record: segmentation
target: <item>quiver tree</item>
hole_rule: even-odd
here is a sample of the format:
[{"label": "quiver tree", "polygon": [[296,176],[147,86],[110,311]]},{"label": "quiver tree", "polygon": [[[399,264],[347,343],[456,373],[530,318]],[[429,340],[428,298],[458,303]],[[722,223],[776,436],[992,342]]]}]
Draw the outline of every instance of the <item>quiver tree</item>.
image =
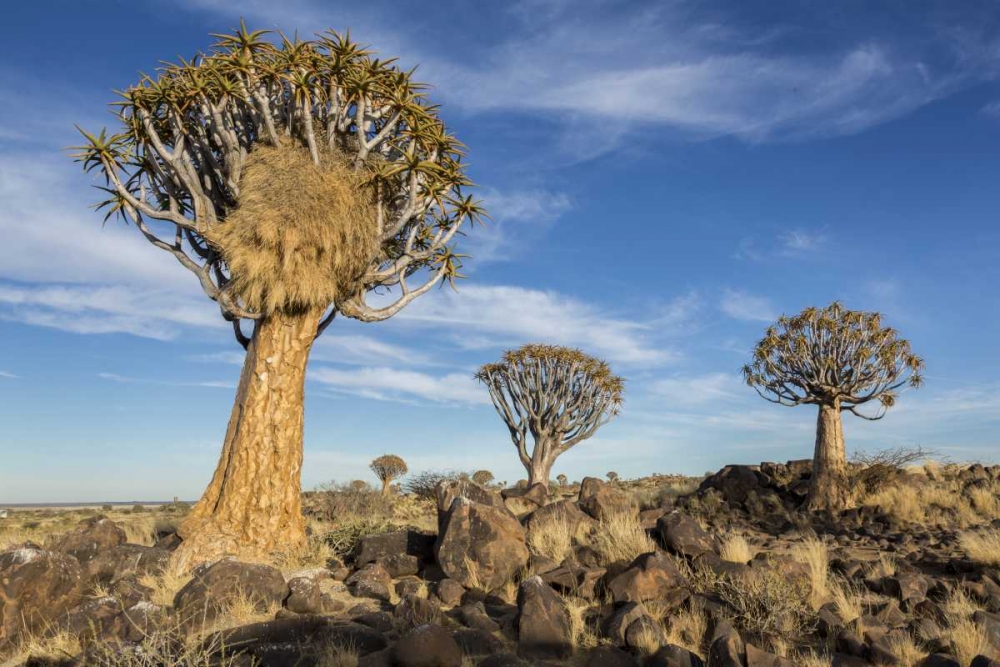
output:
[{"label": "quiver tree", "polygon": [[387,495],[392,482],[406,474],[408,472],[408,468],[404,460],[398,456],[387,454],[374,459],[370,465],[370,468],[382,484],[381,490],[383,495]]},{"label": "quiver tree", "polygon": [[[275,44],[266,39],[266,31],[248,32],[242,24],[234,34],[220,36],[210,53],[166,66],[119,93],[117,132],[83,133],[86,140],[75,155],[86,171],[99,173],[107,198],[97,206],[132,223],[151,244],[175,257],[217,305],[247,353],[220,459],[210,485],[179,530],[184,540],[178,556],[187,563],[228,554],[256,555],[297,550],[305,542],[305,528],[300,506],[304,377],[310,347],[338,314],[366,322],[384,321],[432,288],[459,276],[460,262],[451,245],[464,221],[475,222],[482,210],[462,189],[469,185],[461,161],[462,145],[449,134],[412,75],[331,30],[312,41],[282,38]],[[365,300],[374,289],[382,293],[377,307]]]},{"label": "quiver tree", "polygon": [[849,504],[850,498],[841,413],[845,411],[868,420],[880,420],[896,402],[898,391],[906,386],[920,387],[923,361],[912,353],[910,343],[900,338],[894,329],[882,326],[881,314],[872,312],[850,311],[836,302],[823,309],[809,308],[794,317],[781,316],[755,348],[752,361],[741,370],[747,383],[768,401],[788,406],[811,404],[819,406],[811,485],[807,505],[811,509],[841,510]]},{"label": "quiver tree", "polygon": [[[623,402],[624,380],[612,373],[606,362],[589,356],[578,350],[559,346],[530,344],[505,353],[499,362],[483,366],[475,377],[488,388],[494,406],[506,424],[521,461],[528,473],[528,487],[541,483],[547,487],[552,466],[558,456],[589,437],[619,413]],[[527,438],[530,433],[534,446],[529,453]]]},{"label": "quiver tree", "polygon": [[479,470],[474,472],[471,479],[475,483],[480,486],[488,486],[494,479],[493,473],[488,470]]}]

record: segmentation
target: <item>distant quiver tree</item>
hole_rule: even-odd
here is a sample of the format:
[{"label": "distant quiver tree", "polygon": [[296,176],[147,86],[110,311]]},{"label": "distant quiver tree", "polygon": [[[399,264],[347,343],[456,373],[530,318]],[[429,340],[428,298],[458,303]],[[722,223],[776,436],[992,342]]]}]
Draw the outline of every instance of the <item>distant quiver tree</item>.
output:
[{"label": "distant quiver tree", "polygon": [[[845,411],[868,420],[880,420],[896,402],[899,390],[907,386],[918,387],[922,384],[923,361],[913,353],[909,342],[899,337],[895,330],[882,325],[882,316],[874,312],[852,311],[835,302],[825,308],[808,308],[793,317],[781,316],[757,345],[752,360],[742,371],[747,384],[768,401],[788,406],[811,404],[819,406],[812,476],[807,508],[841,510],[851,503],[841,413]],[[875,411],[865,412],[858,409],[872,403]]]},{"label": "distant quiver tree", "polygon": [[474,472],[471,478],[477,485],[484,486],[489,485],[494,479],[493,473],[485,469],[483,470],[478,470]]},{"label": "distant quiver tree", "polygon": [[382,484],[381,489],[382,495],[388,495],[389,489],[392,482],[406,474],[408,472],[408,468],[405,462],[401,457],[395,455],[387,454],[376,458],[371,462],[370,467],[373,472]]},{"label": "distant quiver tree", "polygon": [[[589,437],[618,414],[623,404],[624,380],[612,373],[607,363],[571,348],[539,344],[529,344],[515,350],[507,351],[499,362],[483,366],[475,377],[488,388],[494,406],[507,426],[521,461],[528,473],[528,487],[542,482],[547,488],[551,469],[557,457]],[[529,451],[528,437],[529,433],[534,444]]]},{"label": "distant quiver tree", "polygon": [[[365,322],[384,321],[435,286],[459,277],[461,259],[452,246],[464,222],[475,223],[483,211],[466,192],[462,145],[450,135],[412,74],[332,30],[311,41],[283,37],[272,42],[265,31],[250,32],[242,23],[234,33],[220,36],[209,53],[168,65],[118,94],[118,131],[82,132],[86,142],[74,153],[86,171],[99,173],[107,198],[97,206],[132,223],[151,244],[175,257],[219,308],[247,353],[219,463],[203,496],[180,527],[183,542],[177,557],[191,563],[230,554],[251,556],[298,550],[306,540],[300,501],[304,376],[311,345],[338,314]],[[377,289],[382,295],[377,306],[369,304],[366,297]]]}]

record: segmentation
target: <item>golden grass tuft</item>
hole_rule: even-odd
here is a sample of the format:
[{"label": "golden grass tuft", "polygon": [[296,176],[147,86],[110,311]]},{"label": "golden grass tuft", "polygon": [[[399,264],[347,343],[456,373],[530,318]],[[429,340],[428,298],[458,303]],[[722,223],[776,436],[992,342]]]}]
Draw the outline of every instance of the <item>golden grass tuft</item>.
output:
[{"label": "golden grass tuft", "polygon": [[830,598],[829,575],[829,560],[827,547],[823,541],[815,537],[810,537],[795,546],[792,553],[794,559],[808,567],[810,576],[810,603],[814,611],[818,609]]},{"label": "golden grass tuft", "polygon": [[314,166],[306,149],[287,142],[275,147],[258,144],[248,156],[240,184],[241,194],[238,207],[230,212],[226,220],[205,234],[212,245],[219,248],[232,276],[230,290],[250,308],[264,313],[295,312],[324,308],[351,293],[381,247],[375,207],[358,174],[336,153],[324,152],[321,166]]},{"label": "golden grass tuft", "polygon": [[752,560],[755,554],[755,550],[751,546],[744,536],[733,534],[724,539],[720,549],[720,557],[726,561],[745,564]]},{"label": "golden grass tuft", "polygon": [[992,528],[977,532],[965,532],[960,535],[960,545],[972,561],[991,566],[1000,566],[1000,529]]},{"label": "golden grass tuft", "polygon": [[565,517],[554,515],[545,520],[533,523],[528,533],[527,543],[532,552],[560,563],[573,553],[573,544],[574,530],[570,522]]},{"label": "golden grass tuft", "polygon": [[606,565],[618,562],[630,562],[642,554],[656,551],[656,546],[643,527],[636,513],[627,511],[610,514],[602,519],[592,537],[592,546],[600,557],[602,564]]},{"label": "golden grass tuft", "polygon": [[976,624],[969,618],[962,618],[952,622],[945,635],[951,644],[954,655],[962,665],[969,665],[976,656],[983,655],[995,657],[1000,656],[993,648],[984,628]]}]

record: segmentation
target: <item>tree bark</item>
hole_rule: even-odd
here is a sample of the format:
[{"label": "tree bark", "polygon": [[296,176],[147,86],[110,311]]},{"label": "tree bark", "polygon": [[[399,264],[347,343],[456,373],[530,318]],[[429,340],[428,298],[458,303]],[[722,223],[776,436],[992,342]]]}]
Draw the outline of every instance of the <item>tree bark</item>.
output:
[{"label": "tree bark", "polygon": [[821,404],[819,408],[812,477],[807,506],[810,511],[823,510],[839,511],[846,508],[850,502],[847,474],[847,463],[840,408],[839,404]]},{"label": "tree bark", "polygon": [[383,497],[388,496],[391,483],[393,481],[392,478],[387,478],[382,480],[382,484],[381,493]]},{"label": "tree bark", "polygon": [[528,478],[528,488],[538,483],[544,484],[548,488],[551,469],[557,456],[552,455],[550,447],[545,441],[538,441],[535,446],[529,466],[527,466]]},{"label": "tree bark", "polygon": [[260,321],[255,328],[246,356],[220,459],[211,482],[178,531],[183,540],[175,556],[183,566],[189,567],[229,555],[256,559],[294,553],[305,545],[305,524],[301,509],[301,470],[303,455],[304,384],[308,358],[322,312],[311,311],[299,314],[274,314]]}]

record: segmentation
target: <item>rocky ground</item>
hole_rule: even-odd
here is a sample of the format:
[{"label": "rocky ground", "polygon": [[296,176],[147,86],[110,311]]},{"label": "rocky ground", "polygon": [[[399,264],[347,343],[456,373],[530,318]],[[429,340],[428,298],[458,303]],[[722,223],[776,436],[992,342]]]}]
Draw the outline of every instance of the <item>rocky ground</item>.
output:
[{"label": "rocky ground", "polygon": [[335,667],[384,666],[644,665],[650,667],[722,667],[914,665],[965,667],[1000,667],[1000,466],[954,466],[856,471],[858,507],[835,516],[802,512],[811,464],[807,461],[726,468],[699,481],[665,476],[609,483],[590,477],[575,485],[498,490],[459,479],[444,480],[426,502],[408,495],[386,499],[357,486],[306,495],[313,526],[309,554],[279,563],[219,561],[186,575],[173,568],[170,554],[179,542],[171,527],[184,508],[162,508],[155,517],[132,513],[86,516],[66,532],[56,532],[65,515],[15,514],[0,533],[0,665],[34,665]]}]

